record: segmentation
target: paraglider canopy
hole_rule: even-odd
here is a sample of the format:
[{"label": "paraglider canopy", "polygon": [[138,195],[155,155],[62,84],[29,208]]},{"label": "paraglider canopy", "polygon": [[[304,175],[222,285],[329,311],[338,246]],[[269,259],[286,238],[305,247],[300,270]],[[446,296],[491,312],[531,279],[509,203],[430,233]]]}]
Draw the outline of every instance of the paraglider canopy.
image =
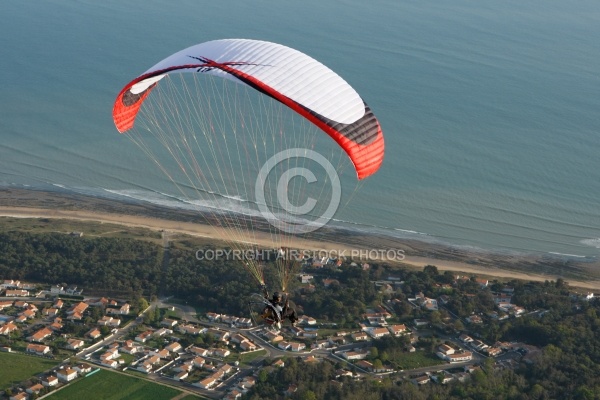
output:
[{"label": "paraglider canopy", "polygon": [[380,168],[384,154],[384,141],[380,124],[370,109],[353,88],[335,72],[303,53],[285,46],[269,42],[243,39],[226,39],[206,42],[187,48],[166,58],[126,85],[118,95],[113,108],[113,120],[118,130],[123,133],[133,127],[139,110],[144,101],[160,80],[170,73],[187,72],[214,75],[246,85],[282,103],[318,127],[338,143],[349,156],[360,180],[373,174]]}]

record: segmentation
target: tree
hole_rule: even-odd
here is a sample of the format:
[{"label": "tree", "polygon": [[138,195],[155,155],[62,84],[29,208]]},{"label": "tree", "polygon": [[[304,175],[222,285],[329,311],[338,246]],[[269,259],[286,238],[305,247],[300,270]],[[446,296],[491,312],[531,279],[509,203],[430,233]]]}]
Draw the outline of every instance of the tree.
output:
[{"label": "tree", "polygon": [[454,328],[458,331],[463,331],[465,329],[464,325],[460,319],[456,319],[454,322]]}]

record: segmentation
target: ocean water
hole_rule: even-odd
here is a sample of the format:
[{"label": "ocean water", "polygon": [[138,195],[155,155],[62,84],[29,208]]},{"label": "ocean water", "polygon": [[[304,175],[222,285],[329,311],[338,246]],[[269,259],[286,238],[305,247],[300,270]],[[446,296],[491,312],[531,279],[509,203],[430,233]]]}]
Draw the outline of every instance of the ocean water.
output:
[{"label": "ocean water", "polygon": [[[380,0],[374,3],[355,0],[334,1],[272,2],[126,1],[49,1],[0,3],[2,45],[0,71],[0,185],[77,191],[88,195],[138,199],[175,207],[194,207],[177,197],[169,180],[129,141],[115,131],[111,116],[112,102],[123,85],[159,60],[184,47],[212,39],[241,37],[274,41],[301,50],[326,64],[353,85],[378,116],[386,139],[386,157],[380,172],[364,182],[348,204],[338,211],[332,223],[357,230],[435,241],[474,248],[532,253],[554,253],[596,259],[600,252],[600,3],[596,1],[562,2],[546,1],[506,2],[453,0],[434,2]],[[221,203],[199,205],[249,212],[246,199],[222,197]]]}]

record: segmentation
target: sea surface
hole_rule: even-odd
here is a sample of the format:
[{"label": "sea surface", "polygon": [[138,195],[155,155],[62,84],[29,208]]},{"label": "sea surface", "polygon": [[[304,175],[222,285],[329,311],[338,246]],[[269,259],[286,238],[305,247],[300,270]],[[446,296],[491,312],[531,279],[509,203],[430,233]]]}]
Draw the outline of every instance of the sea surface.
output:
[{"label": "sea surface", "polygon": [[[329,66],[353,85],[378,116],[386,139],[386,155],[382,169],[353,192],[350,201],[336,213],[332,224],[356,230],[440,242],[473,249],[526,253],[544,253],[593,261],[600,253],[600,1],[436,1],[364,0],[281,2],[119,0],[39,0],[0,2],[0,35],[2,39],[0,70],[0,186],[60,190],[121,199],[136,199],[174,207],[191,206],[176,195],[171,183],[132,142],[117,133],[110,116],[115,96],[126,83],[169,54],[197,43],[220,38],[248,38],[272,41],[301,50]],[[230,196],[214,206],[247,213],[247,199]]]}]

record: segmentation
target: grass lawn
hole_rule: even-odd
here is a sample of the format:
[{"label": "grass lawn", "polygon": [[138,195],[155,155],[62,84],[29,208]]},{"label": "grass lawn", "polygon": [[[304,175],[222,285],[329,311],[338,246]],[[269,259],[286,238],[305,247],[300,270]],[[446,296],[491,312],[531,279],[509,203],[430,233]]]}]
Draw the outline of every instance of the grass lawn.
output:
[{"label": "grass lawn", "polygon": [[257,358],[266,355],[266,350],[259,350],[257,351],[251,352],[240,355],[236,353],[232,354],[223,360],[227,363],[232,363],[238,360],[238,356],[241,365],[247,365]]},{"label": "grass lawn", "polygon": [[80,379],[72,384],[48,397],[49,400],[68,400],[72,399],[101,400],[142,400],[146,399],[161,400],[168,400],[182,393],[181,391],[155,383],[118,373],[105,370],[102,370],[88,377]]},{"label": "grass lawn", "polygon": [[0,380],[0,390],[4,390],[12,385],[28,379],[44,371],[52,368],[59,364],[61,360],[52,360],[44,358],[20,354],[0,352]]},{"label": "grass lawn", "polygon": [[397,358],[393,360],[399,368],[406,370],[437,365],[446,364],[446,362],[440,359],[432,353],[417,350],[416,352],[410,353],[403,353],[402,356]]},{"label": "grass lawn", "polygon": [[135,355],[124,353],[120,353],[118,357],[124,359],[126,365],[128,365],[133,361],[136,359]]}]

